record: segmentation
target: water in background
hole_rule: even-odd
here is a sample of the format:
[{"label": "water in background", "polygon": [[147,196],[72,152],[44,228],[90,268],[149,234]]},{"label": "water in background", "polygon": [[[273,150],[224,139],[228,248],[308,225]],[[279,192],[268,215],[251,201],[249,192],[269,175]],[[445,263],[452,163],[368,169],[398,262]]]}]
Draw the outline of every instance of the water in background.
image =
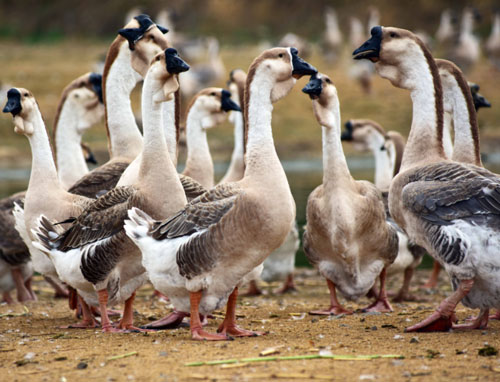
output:
[{"label": "water in background", "polygon": [[[283,165],[288,177],[289,182],[296,204],[297,221],[299,228],[301,239],[306,220],[306,209],[307,199],[309,195],[316,187],[322,183],[322,165],[321,158],[317,160],[307,160],[283,161]],[[0,169],[0,197],[4,197],[26,189],[28,184],[30,169]],[[372,157],[348,157],[348,163],[351,173],[355,179],[361,180],[362,179],[373,181],[374,163]],[[216,179],[220,179],[226,171],[228,163],[215,163],[215,175]],[[300,247],[296,257],[296,264],[299,266],[310,266],[303,252],[302,247]],[[488,163],[484,165],[493,172],[500,173],[500,163],[492,164]],[[432,258],[426,258],[422,264],[423,268],[432,266]]]}]

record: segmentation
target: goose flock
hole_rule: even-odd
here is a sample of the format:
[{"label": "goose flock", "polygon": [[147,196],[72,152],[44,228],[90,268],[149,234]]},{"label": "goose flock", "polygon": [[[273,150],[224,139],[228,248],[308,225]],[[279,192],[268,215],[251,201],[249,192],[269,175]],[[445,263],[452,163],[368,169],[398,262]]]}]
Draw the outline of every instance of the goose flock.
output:
[{"label": "goose flock", "polygon": [[[417,34],[404,29],[378,26],[380,14],[373,8],[369,20],[371,37],[364,42],[360,20],[351,20],[352,29],[357,34],[353,58],[397,87],[409,90],[414,108],[409,140],[369,119],[349,119],[342,130],[339,95],[333,79],[301,58],[297,49],[289,46],[266,49],[252,61],[247,72],[237,68],[230,73],[228,88],[210,87],[199,90],[189,80],[198,76],[169,41],[167,29],[153,22],[148,15],[136,15],[118,32],[107,53],[102,76],[89,72],[70,83],[62,93],[53,134],[55,157],[36,97],[25,88],[10,88],[3,112],[13,114],[14,131],[27,137],[33,156],[28,190],[0,201],[0,290],[6,303],[14,302],[9,292],[16,289],[19,302],[37,299],[30,285],[34,270],[50,280],[62,295],[69,294],[70,306],[81,313],[81,321],[68,326],[75,328],[101,328],[105,332],[146,331],[177,327],[188,317],[192,340],[227,340],[233,337],[261,336],[265,333],[239,328],[236,319],[237,298],[243,284],[250,284],[249,294],[260,294],[256,279],[285,281],[278,294],[294,289],[293,268],[299,243],[295,202],[284,170],[276,152],[272,129],[273,104],[287,97],[299,78],[311,76],[302,91],[310,98],[313,113],[322,131],[323,155],[323,181],[307,198],[307,221],[302,243],[308,260],[326,280],[330,295],[329,306],[308,312],[314,315],[355,314],[341,305],[337,291],[350,301],[371,295],[374,301],[362,311],[393,312],[385,282],[395,274],[404,274],[404,282],[393,301],[416,300],[410,292],[411,279],[424,254],[428,252],[450,277],[453,291],[427,319],[410,327],[406,331],[437,331],[486,328],[490,309],[500,309],[500,258],[495,253],[500,241],[500,176],[485,169],[481,162],[476,109],[490,106],[475,84],[468,83],[461,69],[453,62],[436,58]],[[133,306],[136,290],[148,281],[173,304],[174,312],[141,328],[133,324]],[[227,173],[217,185],[206,132],[228,117],[234,125],[234,148]],[[109,161],[89,172],[81,146],[82,134],[104,116],[108,137]],[[361,151],[370,151],[375,159],[375,183],[355,180],[348,169],[342,140]],[[177,172],[181,93],[192,97],[186,112],[187,161],[183,173]],[[325,44],[331,48],[329,60],[335,60],[339,43],[337,19],[334,9],[328,9]],[[141,103],[143,135],[137,127],[130,100],[131,91],[143,80]],[[472,322],[458,325],[453,311],[459,302],[480,312]],[[226,314],[216,333],[207,332],[203,325],[213,311],[226,306]],[[451,18],[445,12],[438,36],[444,42]],[[111,306],[124,302],[120,320],[113,324]],[[472,16],[467,13],[463,43],[472,27]]]}]

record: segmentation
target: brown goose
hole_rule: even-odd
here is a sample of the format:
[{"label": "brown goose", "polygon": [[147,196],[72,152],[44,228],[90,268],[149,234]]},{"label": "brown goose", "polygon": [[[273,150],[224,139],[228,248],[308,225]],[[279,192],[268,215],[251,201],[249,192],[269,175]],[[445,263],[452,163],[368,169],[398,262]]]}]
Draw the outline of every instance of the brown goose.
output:
[{"label": "brown goose", "polygon": [[401,134],[395,131],[386,132],[379,124],[371,120],[357,119],[348,121],[345,125],[346,129],[342,134],[341,139],[352,143],[354,148],[359,151],[371,151],[375,158],[375,184],[382,193],[386,209],[387,221],[394,226],[397,231],[399,242],[398,256],[394,262],[387,270],[388,276],[404,272],[403,284],[393,301],[414,301],[418,298],[410,294],[410,286],[414,271],[420,263],[425,253],[424,249],[410,242],[407,236],[389,215],[387,201],[389,188],[392,179],[399,171],[405,145],[405,141]]},{"label": "brown goose", "polygon": [[[400,172],[391,183],[389,198],[389,206],[392,217],[408,234],[411,239],[426,249],[428,253],[441,263],[451,277],[454,293],[443,301],[432,315],[420,323],[409,327],[406,331],[426,331],[447,330],[451,328],[477,328],[486,326],[490,307],[500,307],[500,296],[497,291],[500,287],[500,261],[496,253],[500,240],[500,177],[478,166],[451,161],[445,158],[442,142],[443,126],[443,91],[437,65],[425,45],[410,31],[389,27],[373,27],[372,37],[353,53],[355,59],[369,59],[375,62],[377,71],[381,76],[390,80],[393,85],[410,90],[413,102],[413,117],[411,129]],[[470,325],[452,325],[453,310],[460,301],[468,307],[481,309],[478,319]]]},{"label": "brown goose", "polygon": [[[74,222],[67,230],[60,229],[42,215],[34,231],[38,242],[34,244],[50,256],[63,280],[76,289],[86,302],[100,307],[102,329],[107,332],[127,330],[138,330],[133,324],[133,313],[132,306],[135,295],[135,290],[147,280],[145,270],[141,265],[140,252],[124,233],[123,224],[128,208],[137,207],[144,209],[157,218],[169,216],[186,204],[186,199],[175,168],[171,160],[161,124],[162,102],[172,99],[179,86],[177,78],[178,73],[188,70],[187,64],[179,58],[175,49],[170,48],[155,57],[146,76],[143,88],[142,105],[144,128],[144,148],[118,183],[116,187],[87,206],[78,217],[65,220]],[[116,328],[112,327],[107,312],[107,304],[125,301],[125,307],[122,319]],[[175,125],[171,124],[170,128],[175,131]],[[135,177],[130,169],[137,171]]]},{"label": "brown goose", "polygon": [[303,91],[311,97],[315,116],[323,130],[323,166],[324,170],[323,183],[310,194],[307,204],[307,223],[303,239],[304,250],[308,259],[326,279],[330,294],[330,305],[328,309],[314,311],[310,314],[352,314],[337,301],[336,289],[339,289],[348,299],[356,299],[367,294],[372,287],[377,277],[380,276],[380,292],[375,302],[365,310],[386,312],[393,310],[387,299],[385,284],[386,268],[396,259],[398,248],[398,239],[396,231],[386,220],[385,208],[380,191],[371,182],[354,180],[350,174],[341,144],[339,101],[336,88],[328,76],[321,74],[313,76]]},{"label": "brown goose", "polygon": [[[273,143],[271,122],[273,103],[287,95],[294,85],[296,76],[315,73],[315,69],[298,57],[296,48],[275,48],[265,51],[253,61],[248,73],[245,96],[246,142],[245,173],[243,179],[234,183],[219,185],[193,201],[171,218],[163,221],[155,221],[138,209],[129,210],[130,221],[126,222],[125,228],[129,236],[141,249],[143,256],[143,264],[156,288],[168,296],[177,310],[191,313],[190,327],[193,339],[226,340],[228,335],[241,336],[254,336],[258,333],[237,328],[235,320],[236,299],[240,283],[247,277],[254,277],[262,268],[262,263],[270,252],[280,246],[289,231],[295,215],[295,205],[286,176],[278,157]],[[227,303],[226,317],[219,328],[220,334],[209,334],[202,329],[199,314],[207,314]]]}]

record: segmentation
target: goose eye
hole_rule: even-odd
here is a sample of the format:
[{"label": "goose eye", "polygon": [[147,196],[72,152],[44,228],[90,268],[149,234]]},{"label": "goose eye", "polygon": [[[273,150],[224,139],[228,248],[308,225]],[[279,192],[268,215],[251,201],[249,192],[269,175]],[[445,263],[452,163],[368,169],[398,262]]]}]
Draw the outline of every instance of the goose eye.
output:
[{"label": "goose eye", "polygon": [[151,35],[150,37],[150,41],[154,42],[155,41],[155,37]]},{"label": "goose eye", "polygon": [[281,53],[278,55],[281,59],[283,57],[283,53]]},{"label": "goose eye", "polygon": [[394,38],[399,36],[394,32],[391,32],[390,35],[390,37]]},{"label": "goose eye", "polygon": [[331,84],[331,80],[327,78],[326,81],[328,84]]},{"label": "goose eye", "polygon": [[23,96],[27,97],[30,95],[28,93],[24,93]]},{"label": "goose eye", "polygon": [[212,91],[211,96],[216,96],[216,94],[217,93],[213,92]]},{"label": "goose eye", "polygon": [[158,57],[160,56],[156,57],[156,61],[160,61],[160,57]]}]

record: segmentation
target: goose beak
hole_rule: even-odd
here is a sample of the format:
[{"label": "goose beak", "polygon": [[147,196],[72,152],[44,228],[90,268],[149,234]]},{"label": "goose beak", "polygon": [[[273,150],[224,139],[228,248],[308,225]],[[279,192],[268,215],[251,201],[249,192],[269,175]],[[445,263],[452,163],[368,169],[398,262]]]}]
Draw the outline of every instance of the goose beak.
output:
[{"label": "goose beak", "polygon": [[91,73],[89,78],[89,82],[90,82],[92,86],[92,90],[95,92],[98,97],[100,103],[103,103],[102,84],[102,75],[97,73]]},{"label": "goose beak", "polygon": [[479,93],[473,93],[474,107],[475,105],[476,112],[479,108],[484,107],[489,108],[491,107],[491,103],[483,96]]},{"label": "goose beak", "polygon": [[241,108],[229,97],[231,97],[231,93],[223,88],[221,96],[221,110],[226,112],[232,110],[241,112]]},{"label": "goose beak", "polygon": [[98,163],[95,157],[93,152],[89,150],[88,149],[85,159],[86,162],[92,164],[97,165]]},{"label": "goose beak", "polygon": [[322,80],[319,78],[314,74],[313,74],[310,79],[308,83],[306,85],[302,90],[303,93],[308,94],[311,99],[318,99],[321,94],[323,88],[322,84]]},{"label": "goose beak", "polygon": [[353,58],[357,60],[362,59],[369,59],[373,62],[379,61],[380,48],[382,40],[382,26],[376,26],[371,29],[371,38],[353,52]]},{"label": "goose beak", "polygon": [[353,128],[352,123],[350,120],[346,122],[345,125],[346,130],[342,132],[341,136],[341,140],[344,141],[352,141],[353,139],[353,134],[352,136]]},{"label": "goose beak", "polygon": [[169,48],[165,50],[165,54],[167,71],[171,74],[178,74],[182,72],[186,72],[190,68],[188,64],[179,57],[177,52],[174,48]]},{"label": "goose beak", "polygon": [[21,94],[18,89],[12,88],[7,92],[7,102],[3,110],[4,113],[8,113],[10,112],[14,117],[20,113],[22,109],[21,102]]},{"label": "goose beak", "polygon": [[290,50],[292,57],[292,74],[295,78],[299,79],[304,75],[312,75],[317,73],[317,69],[298,56],[298,50],[292,47]]}]

